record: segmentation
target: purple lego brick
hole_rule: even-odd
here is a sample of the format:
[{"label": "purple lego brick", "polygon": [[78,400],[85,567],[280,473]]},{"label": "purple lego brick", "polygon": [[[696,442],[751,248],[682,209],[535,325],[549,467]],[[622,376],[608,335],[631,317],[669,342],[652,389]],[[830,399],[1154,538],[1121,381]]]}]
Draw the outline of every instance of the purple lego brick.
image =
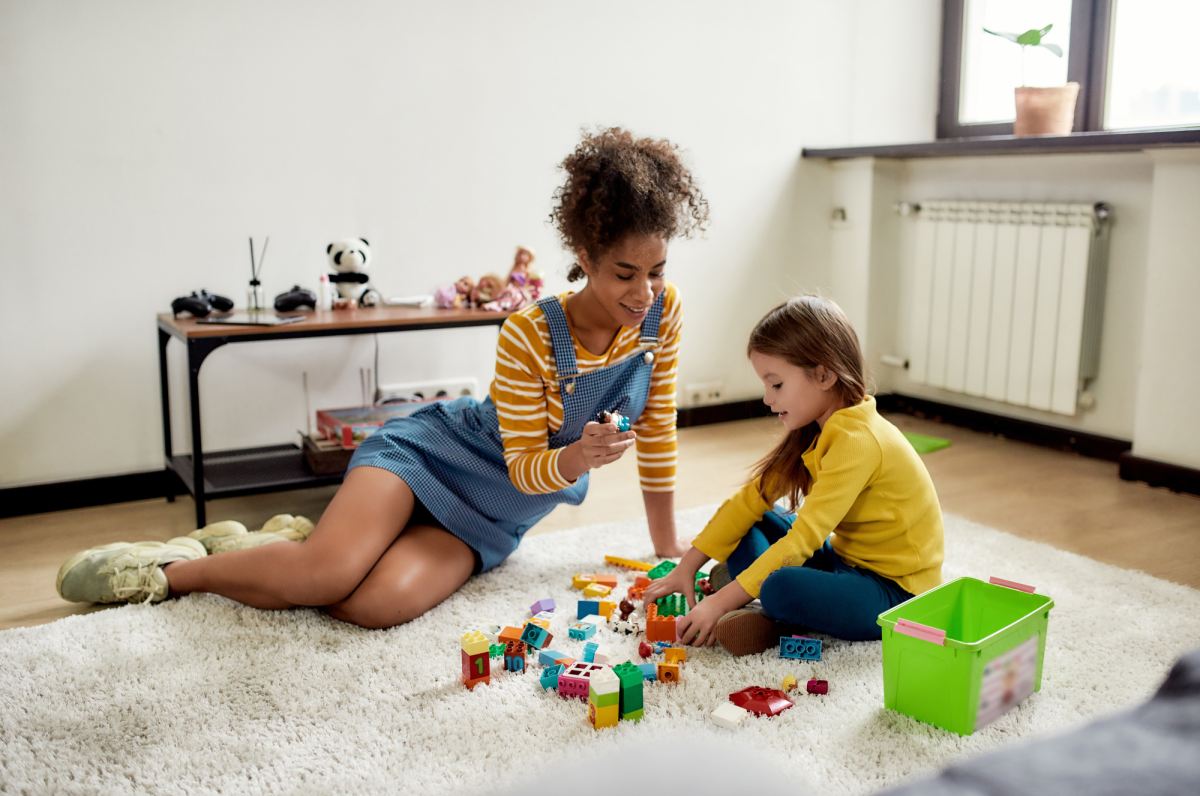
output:
[{"label": "purple lego brick", "polygon": [[534,603],[530,608],[531,614],[535,615],[543,611],[552,612],[556,611],[556,604],[554,598],[544,598]]}]

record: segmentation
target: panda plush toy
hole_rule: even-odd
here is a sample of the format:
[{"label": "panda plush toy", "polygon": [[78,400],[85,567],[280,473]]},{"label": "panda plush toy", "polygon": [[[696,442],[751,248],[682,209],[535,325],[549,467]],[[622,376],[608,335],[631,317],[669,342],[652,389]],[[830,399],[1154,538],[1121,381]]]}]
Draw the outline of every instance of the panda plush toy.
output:
[{"label": "panda plush toy", "polygon": [[331,243],[326,247],[331,269],[335,272],[328,278],[337,288],[340,297],[346,299],[355,299],[360,306],[371,307],[382,304],[381,294],[370,285],[367,273],[371,258],[370,244],[363,238],[348,238]]}]

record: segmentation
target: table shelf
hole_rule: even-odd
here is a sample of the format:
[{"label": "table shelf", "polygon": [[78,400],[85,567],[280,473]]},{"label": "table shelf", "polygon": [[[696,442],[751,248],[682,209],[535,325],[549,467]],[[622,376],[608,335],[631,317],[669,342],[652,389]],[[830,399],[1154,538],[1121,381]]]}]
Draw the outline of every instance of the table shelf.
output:
[{"label": "table shelf", "polygon": [[[345,474],[315,475],[309,468],[301,448],[292,444],[203,453],[204,493],[206,499],[238,496],[285,490],[340,484]],[[175,472],[193,495],[195,494],[193,461],[191,455],[175,455],[166,460],[167,467]]]}]

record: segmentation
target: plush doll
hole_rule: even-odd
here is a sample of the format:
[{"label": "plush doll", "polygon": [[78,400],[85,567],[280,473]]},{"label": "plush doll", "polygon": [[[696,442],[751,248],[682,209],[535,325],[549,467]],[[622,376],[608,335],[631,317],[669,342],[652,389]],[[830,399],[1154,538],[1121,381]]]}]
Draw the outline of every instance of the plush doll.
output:
[{"label": "plush doll", "polygon": [[341,299],[355,299],[360,306],[371,307],[382,304],[382,298],[379,292],[370,285],[367,273],[371,258],[370,244],[363,238],[350,238],[330,243],[327,248],[331,268],[334,272],[328,279],[336,286]]}]

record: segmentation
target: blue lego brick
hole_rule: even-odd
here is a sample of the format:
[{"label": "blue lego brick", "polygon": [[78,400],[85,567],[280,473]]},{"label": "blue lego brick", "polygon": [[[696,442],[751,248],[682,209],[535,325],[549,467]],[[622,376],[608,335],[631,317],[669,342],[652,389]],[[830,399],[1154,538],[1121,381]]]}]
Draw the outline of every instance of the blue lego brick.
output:
[{"label": "blue lego brick", "polygon": [[558,684],[558,679],[564,670],[564,667],[560,664],[555,664],[544,669],[539,679],[539,683],[543,690],[551,688],[557,688]]},{"label": "blue lego brick", "polygon": [[505,655],[505,670],[512,672],[523,672],[525,669],[525,657],[522,655]]},{"label": "blue lego brick", "polygon": [[538,662],[544,666],[551,666],[555,665],[555,660],[568,657],[566,654],[555,650],[543,650],[538,653]]},{"label": "blue lego brick", "polygon": [[643,680],[653,682],[657,680],[657,665],[654,663],[648,663],[644,664],[638,664],[638,668],[643,672]]},{"label": "blue lego brick", "polygon": [[588,642],[585,646],[583,656],[584,663],[593,663],[595,654],[599,647],[599,642]]},{"label": "blue lego brick", "polygon": [[822,640],[800,637],[793,637],[785,636],[780,638],[779,657],[795,659],[821,661]]},{"label": "blue lego brick", "polygon": [[545,646],[550,634],[543,628],[537,625],[531,624],[527,624],[522,633],[520,640],[535,649],[539,649]]},{"label": "blue lego brick", "polygon": [[569,628],[569,635],[570,639],[585,640],[592,637],[596,632],[596,627],[593,623],[580,622],[573,625]]},{"label": "blue lego brick", "polygon": [[600,611],[600,605],[599,601],[591,601],[579,600],[578,606],[577,620],[581,620],[590,615],[599,615]]}]

